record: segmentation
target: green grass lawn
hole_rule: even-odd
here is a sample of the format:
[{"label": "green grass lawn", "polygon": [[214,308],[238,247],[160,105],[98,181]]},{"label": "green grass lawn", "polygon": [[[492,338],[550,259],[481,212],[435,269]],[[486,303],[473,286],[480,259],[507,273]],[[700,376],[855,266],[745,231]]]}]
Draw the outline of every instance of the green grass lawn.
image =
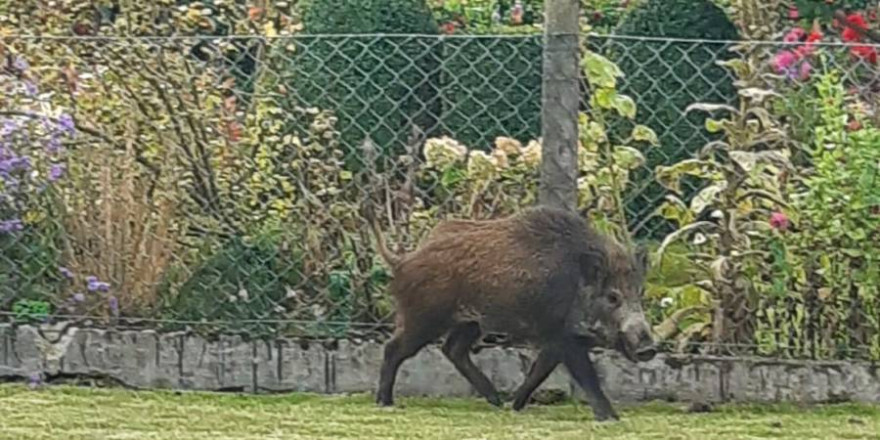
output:
[{"label": "green grass lawn", "polygon": [[747,439],[770,438],[801,439],[880,439],[880,407],[841,405],[814,407],[777,406],[725,406],[704,414],[688,414],[684,405],[657,404],[620,408],[624,420],[616,423],[593,423],[588,407],[574,403],[542,407],[533,406],[518,414],[508,409],[498,410],[478,400],[448,399],[399,399],[400,408],[376,409],[370,396],[332,397],[296,394],[279,396],[242,396],[226,394],[150,392],[64,387],[53,387],[32,391],[20,385],[2,385],[0,389],[0,438],[20,440],[51,439],[163,439],[209,440],[284,439],[535,439],[548,440],[581,439]]}]

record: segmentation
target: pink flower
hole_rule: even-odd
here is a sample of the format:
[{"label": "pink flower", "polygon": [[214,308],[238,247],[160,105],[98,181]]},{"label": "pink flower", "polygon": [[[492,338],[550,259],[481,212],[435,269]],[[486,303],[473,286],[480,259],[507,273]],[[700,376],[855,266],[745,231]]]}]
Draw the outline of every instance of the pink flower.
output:
[{"label": "pink flower", "polygon": [[808,62],[805,61],[800,65],[799,70],[799,79],[802,81],[808,80],[812,70],[812,65]]},{"label": "pink flower", "polygon": [[788,218],[784,213],[780,212],[774,212],[770,218],[770,224],[772,228],[781,231],[787,230],[790,225],[790,222]]},{"label": "pink flower", "polygon": [[783,73],[789,70],[792,66],[797,60],[795,54],[790,51],[781,51],[775,55],[772,61],[773,66],[774,70],[778,73]]},{"label": "pink flower", "polygon": [[806,32],[800,28],[793,28],[789,33],[784,36],[784,42],[789,43],[795,43],[800,41],[806,36]]},{"label": "pink flower", "polygon": [[788,18],[792,20],[797,20],[800,18],[799,15],[799,11],[797,7],[793,6],[791,6],[788,11]]}]

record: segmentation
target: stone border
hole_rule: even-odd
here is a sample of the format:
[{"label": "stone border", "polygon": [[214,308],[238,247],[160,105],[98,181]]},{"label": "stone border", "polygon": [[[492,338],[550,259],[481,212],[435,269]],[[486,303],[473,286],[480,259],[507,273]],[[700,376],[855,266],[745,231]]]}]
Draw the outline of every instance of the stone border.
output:
[{"label": "stone border", "polygon": [[[143,389],[171,389],[213,391],[347,393],[373,392],[382,356],[382,345],[375,342],[357,343],[341,340],[333,350],[319,343],[303,344],[292,340],[246,341],[236,336],[222,336],[215,341],[187,333],[160,333],[149,330],[107,330],[69,327],[63,330],[25,326],[0,325],[0,380],[23,380],[40,373],[43,377],[92,377],[108,379],[128,387]],[[594,354],[605,391],[613,401],[624,402],[660,400],[715,402],[761,402],[784,401],[811,403],[851,401],[880,404],[880,365],[863,362],[801,362],[759,359],[739,359],[687,356],[660,356],[648,363],[636,365],[613,353]],[[401,370],[396,391],[399,395],[448,396],[473,396],[474,392],[435,346],[430,346],[405,363]],[[509,348],[487,348],[474,356],[476,362],[501,392],[512,392],[522,381],[534,354],[529,351]],[[570,396],[574,389],[564,368],[558,368],[541,389]]]}]

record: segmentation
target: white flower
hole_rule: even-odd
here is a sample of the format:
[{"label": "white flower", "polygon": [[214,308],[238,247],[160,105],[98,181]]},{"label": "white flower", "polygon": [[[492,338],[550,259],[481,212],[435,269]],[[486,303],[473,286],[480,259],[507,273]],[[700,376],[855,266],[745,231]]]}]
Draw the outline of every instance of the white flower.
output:
[{"label": "white flower", "polygon": [[660,306],[663,308],[667,308],[674,304],[674,300],[670,297],[663,297],[660,302]]}]

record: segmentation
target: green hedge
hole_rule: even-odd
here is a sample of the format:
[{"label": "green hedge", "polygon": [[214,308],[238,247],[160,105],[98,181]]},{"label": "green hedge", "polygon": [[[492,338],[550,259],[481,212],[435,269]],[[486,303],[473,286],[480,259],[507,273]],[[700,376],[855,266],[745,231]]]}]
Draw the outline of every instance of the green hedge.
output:
[{"label": "green hedge", "polygon": [[[306,36],[298,40],[295,54],[282,59],[290,61],[280,67],[298,105],[334,111],[339,120],[341,142],[350,160],[358,158],[357,150],[367,136],[386,150],[401,152],[414,124],[425,130],[433,129],[440,109],[436,86],[439,79],[440,47],[435,40],[411,36],[361,37],[352,34],[438,34],[439,30],[431,12],[423,0],[312,0],[304,6],[303,20]],[[338,37],[332,34],[347,34]]]},{"label": "green hedge", "polygon": [[453,38],[444,43],[443,71],[441,92],[443,107],[440,123],[444,133],[473,148],[488,148],[497,136],[510,136],[525,142],[540,136],[541,128],[542,41],[540,35],[523,38],[487,37],[469,38]]}]

